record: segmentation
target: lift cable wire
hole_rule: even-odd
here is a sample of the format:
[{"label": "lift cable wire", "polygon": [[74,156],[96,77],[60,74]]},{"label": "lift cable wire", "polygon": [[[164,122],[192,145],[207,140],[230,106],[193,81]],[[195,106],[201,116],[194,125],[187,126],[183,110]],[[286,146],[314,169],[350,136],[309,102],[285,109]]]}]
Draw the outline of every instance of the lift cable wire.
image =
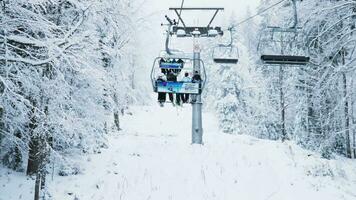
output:
[{"label": "lift cable wire", "polygon": [[261,11],[256,13],[256,14],[249,17],[237,23],[236,26],[238,26],[254,18],[267,11],[271,9],[285,1],[286,0],[282,0],[262,10]]}]

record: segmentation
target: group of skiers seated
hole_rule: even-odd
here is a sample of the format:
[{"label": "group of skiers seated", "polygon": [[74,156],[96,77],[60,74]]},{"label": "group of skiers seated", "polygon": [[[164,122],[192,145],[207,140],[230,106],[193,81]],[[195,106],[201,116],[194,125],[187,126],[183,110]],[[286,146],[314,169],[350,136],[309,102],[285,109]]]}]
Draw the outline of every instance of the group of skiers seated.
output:
[{"label": "group of skiers seated", "polygon": [[[178,69],[161,69],[161,73],[158,76],[157,81],[159,81],[166,82],[164,81],[173,82],[177,82],[179,78],[177,78],[181,71],[181,69],[177,70]],[[188,103],[189,101],[189,94],[177,94],[169,93],[169,99],[173,105],[181,105],[184,103]],[[183,77],[180,78],[179,82],[192,83],[200,82],[202,80],[200,74],[196,70],[191,78],[189,74],[190,73],[186,72],[185,72]],[[158,101],[162,107],[165,102],[166,102],[166,93],[160,92],[158,94]]]}]

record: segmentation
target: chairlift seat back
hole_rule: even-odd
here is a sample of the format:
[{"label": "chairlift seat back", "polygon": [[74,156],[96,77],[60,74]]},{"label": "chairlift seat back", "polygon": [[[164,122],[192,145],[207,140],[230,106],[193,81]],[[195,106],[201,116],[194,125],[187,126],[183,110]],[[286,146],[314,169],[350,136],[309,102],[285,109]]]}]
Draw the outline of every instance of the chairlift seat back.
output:
[{"label": "chairlift seat back", "polygon": [[185,63],[180,63],[176,62],[172,63],[173,62],[160,62],[160,68],[163,69],[181,69],[183,68],[183,64]]},{"label": "chairlift seat back", "polygon": [[237,64],[239,60],[237,59],[239,58],[238,49],[237,47],[231,46],[220,45],[220,46],[215,47],[213,51],[213,60],[215,63],[222,64]]}]

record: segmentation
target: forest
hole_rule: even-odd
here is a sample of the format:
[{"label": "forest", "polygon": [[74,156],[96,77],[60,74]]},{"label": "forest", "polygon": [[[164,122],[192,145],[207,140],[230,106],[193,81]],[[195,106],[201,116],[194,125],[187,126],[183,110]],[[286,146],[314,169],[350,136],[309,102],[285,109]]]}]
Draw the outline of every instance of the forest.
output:
[{"label": "forest", "polygon": [[[355,136],[356,132],[355,99],[356,86],[354,81],[355,77],[355,49],[356,1],[298,1],[298,26],[301,30],[296,33],[274,33],[269,26],[292,27],[294,22],[292,3],[288,1],[281,1],[281,7],[272,7],[270,11],[262,14],[261,22],[257,24],[251,21],[241,25],[238,34],[234,34],[235,40],[244,48],[240,48],[242,67],[238,68],[229,67],[223,68],[212,67],[212,82],[222,82],[221,87],[211,86],[209,93],[218,94],[213,105],[220,116],[221,128],[228,133],[250,134],[257,137],[275,140],[292,140],[304,147],[321,153],[325,158],[331,158],[334,153],[350,158],[355,158],[356,152]],[[299,67],[293,66],[266,66],[259,61],[260,56],[271,52],[291,55],[296,54],[310,56],[310,63],[306,66]],[[259,9],[263,10],[271,5],[273,1],[262,1]],[[237,24],[236,20],[231,19],[231,24]]]},{"label": "forest", "polygon": [[[138,74],[148,72],[152,67],[136,59],[142,44],[138,35],[139,27],[160,26],[160,22],[143,20],[141,0],[0,0],[0,166],[36,179],[36,184],[45,187],[47,177],[56,166],[55,175],[70,176],[82,173],[82,168],[75,160],[86,155],[99,154],[109,147],[111,134],[122,133],[122,118],[132,115],[131,107],[150,104],[155,101],[152,90]],[[206,64],[208,78],[206,87],[202,95],[205,110],[216,113],[220,130],[228,135],[249,135],[260,139],[292,143],[325,159],[356,159],[356,6],[356,0],[296,0],[298,16],[293,15],[293,0],[261,0],[257,10],[258,15],[252,18],[254,11],[247,10],[243,21],[232,14],[227,23],[229,27],[234,27],[236,31],[232,32],[232,43],[239,48],[239,65],[214,64],[210,56],[216,44],[213,39],[203,39],[202,58]],[[270,66],[260,62],[261,55],[272,52],[285,55],[296,54],[310,56],[310,62],[306,66],[283,65]],[[295,32],[278,32],[274,27],[294,27]],[[158,41],[164,44],[164,36],[160,35]],[[148,57],[149,63],[155,58]],[[223,42],[229,42],[228,36]]]},{"label": "forest", "polygon": [[131,1],[103,1],[94,3],[90,1],[16,1],[1,1],[1,41],[0,54],[1,70],[0,74],[1,94],[0,126],[1,160],[3,165],[15,170],[25,170],[28,175],[32,175],[43,169],[53,160],[59,160],[63,165],[62,173],[72,174],[76,171],[67,165],[71,154],[94,153],[105,146],[107,132],[112,129],[120,130],[120,116],[129,104],[137,101],[139,95],[134,89],[130,77],[134,76],[133,53],[131,48],[136,42],[130,37],[134,37],[135,30],[132,24],[137,13],[135,6]]}]

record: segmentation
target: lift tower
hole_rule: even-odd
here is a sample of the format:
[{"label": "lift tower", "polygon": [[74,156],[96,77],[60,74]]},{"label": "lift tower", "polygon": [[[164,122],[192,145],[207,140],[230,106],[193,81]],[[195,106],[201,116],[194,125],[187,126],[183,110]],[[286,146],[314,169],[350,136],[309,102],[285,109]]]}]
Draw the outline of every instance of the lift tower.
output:
[{"label": "lift tower", "polygon": [[[193,75],[201,76],[201,63],[200,54],[201,50],[199,42],[199,38],[204,37],[211,37],[222,36],[223,34],[221,27],[213,27],[211,26],[213,22],[219,11],[225,10],[223,8],[184,8],[168,8],[174,11],[178,17],[178,23],[172,25],[172,29],[170,30],[170,34],[179,37],[193,37]],[[201,93],[192,95],[192,144],[203,144],[203,140],[202,115],[202,104]],[[198,11],[214,11],[214,13],[208,24],[205,26],[187,26],[182,18],[181,14],[183,10]]]}]

